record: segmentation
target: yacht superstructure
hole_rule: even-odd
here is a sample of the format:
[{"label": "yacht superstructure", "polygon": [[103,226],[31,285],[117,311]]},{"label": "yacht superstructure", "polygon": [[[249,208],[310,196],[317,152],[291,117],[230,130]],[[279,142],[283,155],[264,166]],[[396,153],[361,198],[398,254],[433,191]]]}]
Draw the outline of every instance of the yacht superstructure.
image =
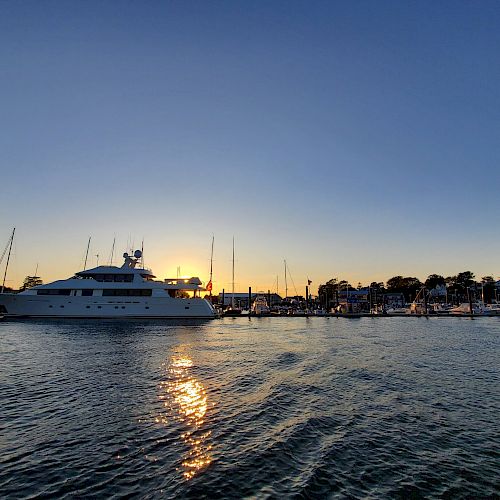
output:
[{"label": "yacht superstructure", "polygon": [[77,318],[213,318],[215,313],[211,303],[201,297],[200,293],[205,290],[199,278],[157,280],[150,269],[137,267],[142,256],[142,251],[136,250],[133,257],[123,253],[124,263],[121,267],[111,266],[101,266],[78,272],[71,278],[37,286],[16,294],[12,293],[0,294],[0,310],[7,317],[54,317]]}]

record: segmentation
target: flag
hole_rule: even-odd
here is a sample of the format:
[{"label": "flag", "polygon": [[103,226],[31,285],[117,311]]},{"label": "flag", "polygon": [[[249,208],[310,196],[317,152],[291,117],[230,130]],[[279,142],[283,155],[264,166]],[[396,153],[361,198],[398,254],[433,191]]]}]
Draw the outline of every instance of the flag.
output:
[{"label": "flag", "polygon": [[308,280],[308,285],[309,287],[312,283],[312,281],[308,279],[307,282]]},{"label": "flag", "polygon": [[206,290],[211,292],[212,290],[212,282],[211,280],[207,283],[206,288]]}]

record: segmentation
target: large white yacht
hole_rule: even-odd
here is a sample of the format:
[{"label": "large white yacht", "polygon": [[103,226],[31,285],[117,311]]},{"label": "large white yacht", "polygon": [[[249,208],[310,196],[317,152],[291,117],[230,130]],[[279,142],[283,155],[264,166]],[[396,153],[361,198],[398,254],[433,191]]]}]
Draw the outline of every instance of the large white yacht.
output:
[{"label": "large white yacht", "polygon": [[122,267],[110,266],[101,266],[80,272],[68,279],[34,287],[17,294],[9,293],[0,294],[0,311],[6,317],[112,318],[213,318],[215,313],[211,303],[201,297],[201,292],[205,290],[199,278],[156,280],[151,270],[139,267],[142,255],[142,251],[136,250],[133,257],[123,253],[125,261]]}]

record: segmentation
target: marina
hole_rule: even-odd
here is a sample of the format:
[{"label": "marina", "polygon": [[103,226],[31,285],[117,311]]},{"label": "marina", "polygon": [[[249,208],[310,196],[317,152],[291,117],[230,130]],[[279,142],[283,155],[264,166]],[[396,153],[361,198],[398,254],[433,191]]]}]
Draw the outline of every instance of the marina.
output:
[{"label": "marina", "polygon": [[25,0],[0,3],[0,47],[2,52],[0,226],[0,500],[130,499],[135,500],[343,500],[500,499],[500,231],[499,65],[500,9],[496,0],[439,2],[252,0],[122,2],[117,0],[74,2]]},{"label": "marina", "polygon": [[[287,277],[291,274],[284,260],[285,296],[270,291],[253,293],[251,286],[246,293],[235,292],[235,246],[234,237],[232,243],[231,292],[227,296],[224,289],[218,295],[213,295],[213,260],[214,238],[212,235],[209,278],[204,286],[199,277],[158,279],[144,264],[143,249],[123,254],[124,261],[121,267],[113,266],[114,240],[109,264],[86,269],[91,237],[88,241],[83,269],[70,278],[46,284],[37,276],[27,276],[20,290],[5,289],[5,285],[15,233],[14,227],[0,260],[0,265],[7,254],[0,297],[0,318],[148,318],[153,319],[196,318],[212,319],[221,317],[258,316],[281,317],[309,317],[313,316],[353,318],[372,317],[500,317],[500,305],[498,301],[500,281],[495,282],[493,277],[483,277],[481,283],[474,282],[474,274],[469,271],[448,278],[449,286],[441,275],[430,275],[424,284],[415,278],[394,277],[387,281],[388,292],[382,283],[374,283],[367,287],[353,287],[346,281],[331,280],[319,286],[317,295],[312,295],[310,286],[312,282],[308,279],[304,296],[299,296],[294,283],[295,296],[289,297]],[[411,281],[415,296],[411,303],[405,302],[410,291],[389,288],[395,283]],[[448,288],[454,291],[455,304],[448,302]],[[455,283],[460,277],[467,279],[459,289]],[[489,291],[489,303],[485,302],[485,284]],[[427,283],[438,283],[432,289]]]}]

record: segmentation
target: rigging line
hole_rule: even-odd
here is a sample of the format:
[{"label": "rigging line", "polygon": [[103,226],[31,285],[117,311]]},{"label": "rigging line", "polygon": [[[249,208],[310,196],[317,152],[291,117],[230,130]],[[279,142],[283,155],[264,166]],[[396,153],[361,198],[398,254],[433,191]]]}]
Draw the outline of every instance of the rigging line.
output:
[{"label": "rigging line", "polygon": [[293,278],[289,269],[288,265],[287,264],[288,270],[288,274],[292,282],[292,284],[294,288],[296,296],[298,296],[298,294]]},{"label": "rigging line", "polygon": [[1,290],[2,295],[4,293],[5,285],[6,278],[9,264],[12,247],[15,232],[15,228],[14,226],[10,239],[9,248],[6,265]]},{"label": "rigging line", "polygon": [[116,236],[115,234],[113,241],[110,257],[109,262],[109,266],[112,266],[113,264],[113,260],[114,256],[115,244]]},{"label": "rigging line", "polygon": [[10,242],[12,235],[11,235],[8,240],[6,245],[4,249],[1,257],[0,258],[0,265],[1,265],[9,247],[10,243]]}]

